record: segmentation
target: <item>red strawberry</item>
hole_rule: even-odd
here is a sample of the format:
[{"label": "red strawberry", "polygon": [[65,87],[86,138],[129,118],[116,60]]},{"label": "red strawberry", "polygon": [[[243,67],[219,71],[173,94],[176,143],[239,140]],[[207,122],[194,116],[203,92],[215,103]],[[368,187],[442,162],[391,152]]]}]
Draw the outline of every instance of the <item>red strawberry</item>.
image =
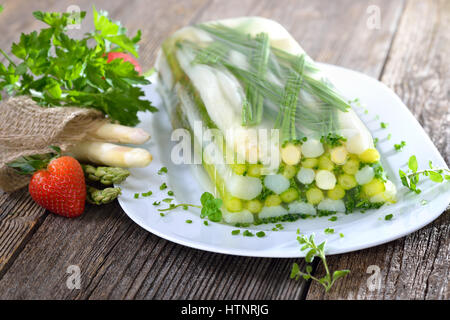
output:
[{"label": "red strawberry", "polygon": [[126,53],[120,52],[109,52],[107,57],[107,61],[108,63],[116,59],[121,59],[126,62],[129,62],[134,65],[136,72],[140,73],[139,74],[143,71],[142,70],[137,60],[130,55]]},{"label": "red strawberry", "polygon": [[84,210],[86,198],[86,187],[84,175],[82,168],[77,160],[68,156],[63,156],[50,161],[47,169],[41,169],[34,173],[29,185],[29,191],[31,196],[38,204],[52,212],[62,216],[71,218],[80,216]]}]

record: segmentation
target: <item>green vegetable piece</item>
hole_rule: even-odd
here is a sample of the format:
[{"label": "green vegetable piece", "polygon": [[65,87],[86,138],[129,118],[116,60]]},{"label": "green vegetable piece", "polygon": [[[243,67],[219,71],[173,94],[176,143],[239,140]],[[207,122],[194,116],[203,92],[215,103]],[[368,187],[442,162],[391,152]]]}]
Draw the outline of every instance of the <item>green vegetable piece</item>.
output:
[{"label": "green vegetable piece", "polygon": [[130,174],[128,170],[121,168],[117,167],[95,166],[87,164],[83,164],[82,166],[86,179],[102,183],[103,185],[107,185],[118,184],[124,181]]},{"label": "green vegetable piece", "polygon": [[100,189],[100,190],[90,186],[87,186],[87,197],[86,199],[89,203],[98,205],[107,204],[115,200],[121,193],[121,189],[119,188],[110,188]]}]

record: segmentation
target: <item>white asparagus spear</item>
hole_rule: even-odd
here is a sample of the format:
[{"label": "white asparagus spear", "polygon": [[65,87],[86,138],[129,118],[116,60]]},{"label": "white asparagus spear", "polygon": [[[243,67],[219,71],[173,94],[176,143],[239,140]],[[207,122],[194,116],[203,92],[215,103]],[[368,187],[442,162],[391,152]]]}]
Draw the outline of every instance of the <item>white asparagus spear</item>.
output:
[{"label": "white asparagus spear", "polygon": [[108,143],[100,142],[86,141],[78,144],[68,151],[71,154],[77,159],[81,161],[87,161],[114,167],[144,167],[150,164],[152,160],[152,155],[147,151],[141,148],[132,148]]},{"label": "white asparagus spear", "polygon": [[146,142],[150,137],[147,132],[140,128],[135,128],[121,125],[117,124],[105,123],[98,128],[94,131],[87,135],[95,139],[104,140],[110,142],[124,143],[137,144],[142,144]]}]

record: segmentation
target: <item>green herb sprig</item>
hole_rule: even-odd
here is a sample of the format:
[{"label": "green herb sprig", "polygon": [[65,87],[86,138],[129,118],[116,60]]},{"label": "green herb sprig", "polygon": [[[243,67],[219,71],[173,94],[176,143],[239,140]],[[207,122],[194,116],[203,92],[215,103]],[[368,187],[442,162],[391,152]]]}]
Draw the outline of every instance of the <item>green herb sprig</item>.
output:
[{"label": "green herb sprig", "polygon": [[447,168],[434,168],[432,163],[433,162],[429,161],[429,169],[422,170],[418,170],[418,163],[415,154],[409,158],[408,165],[408,171],[406,172],[400,169],[399,174],[402,184],[409,189],[417,194],[421,193],[421,190],[417,186],[420,176],[426,176],[432,181],[437,183],[441,183],[445,180],[450,180],[450,170]]},{"label": "green herb sprig", "polygon": [[308,250],[306,254],[305,259],[307,263],[312,263],[314,257],[318,256],[321,260],[326,271],[326,275],[321,278],[318,278],[312,275],[312,266],[307,264],[306,268],[306,272],[301,271],[298,264],[296,263],[293,264],[290,276],[291,279],[299,280],[301,276],[306,280],[312,279],[324,287],[327,293],[338,279],[343,277],[350,273],[350,270],[338,270],[331,273],[328,266],[326,261],[325,250],[325,246],[326,240],[318,245],[315,244],[314,240],[314,236],[313,234],[308,237],[304,235],[298,236],[297,240],[302,246],[301,251]]}]

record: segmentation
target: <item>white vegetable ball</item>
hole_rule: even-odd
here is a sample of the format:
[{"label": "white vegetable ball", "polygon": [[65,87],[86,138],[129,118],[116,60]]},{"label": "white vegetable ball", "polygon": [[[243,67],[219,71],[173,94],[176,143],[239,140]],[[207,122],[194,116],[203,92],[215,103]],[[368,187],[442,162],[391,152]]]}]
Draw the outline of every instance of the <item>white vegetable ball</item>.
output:
[{"label": "white vegetable ball", "polygon": [[336,184],[336,178],[334,174],[330,171],[326,170],[318,170],[316,174],[316,179],[315,177],[317,187],[318,187],[323,190],[330,190],[334,188]]},{"label": "white vegetable ball", "polygon": [[359,185],[363,185],[369,183],[374,177],[374,172],[373,168],[369,166],[366,166],[361,169],[355,174],[355,178]]},{"label": "white vegetable ball", "polygon": [[273,175],[269,175],[264,178],[264,185],[269,189],[277,194],[280,194],[289,188],[290,184],[289,180],[282,175],[280,174],[277,174]]},{"label": "white vegetable ball", "polygon": [[297,174],[297,178],[299,181],[300,182],[304,184],[309,184],[313,182],[315,177],[315,173],[313,169],[308,168],[304,168],[302,167]]},{"label": "white vegetable ball", "polygon": [[341,200],[325,199],[318,204],[318,208],[319,210],[330,211],[336,212],[345,213],[346,211],[345,203]]},{"label": "white vegetable ball", "polygon": [[283,216],[288,214],[288,211],[283,207],[279,205],[278,206],[264,207],[262,209],[258,216],[261,219],[266,218]]},{"label": "white vegetable ball", "polygon": [[226,183],[226,187],[229,191],[232,196],[245,200],[250,200],[255,198],[261,193],[262,189],[262,184],[260,179],[258,178],[233,174],[230,178],[225,179]]},{"label": "white vegetable ball", "polygon": [[225,222],[230,224],[243,223],[252,223],[254,222],[254,218],[253,214],[249,211],[247,210],[243,210],[239,212],[230,212],[223,208],[220,210],[222,210],[223,218]]},{"label": "white vegetable ball", "polygon": [[316,208],[311,204],[305,202],[295,201],[288,205],[288,210],[290,214],[302,214],[315,215],[316,213]]},{"label": "white vegetable ball", "polygon": [[308,139],[307,141],[302,144],[302,153],[304,157],[309,158],[314,158],[319,156],[323,154],[324,153],[324,149],[322,143],[318,140],[312,139]]}]

